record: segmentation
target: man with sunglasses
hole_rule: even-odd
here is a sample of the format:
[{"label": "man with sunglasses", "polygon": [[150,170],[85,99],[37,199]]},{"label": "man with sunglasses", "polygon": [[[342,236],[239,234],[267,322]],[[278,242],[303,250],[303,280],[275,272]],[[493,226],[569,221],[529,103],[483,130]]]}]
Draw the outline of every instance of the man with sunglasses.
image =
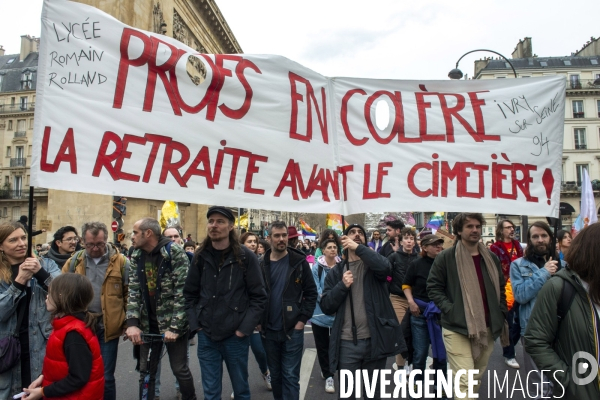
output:
[{"label": "man with sunglasses", "polygon": [[104,365],[105,384],[104,393],[104,400],[116,400],[115,371],[119,340],[125,329],[125,315],[128,291],[129,260],[123,255],[111,244],[107,243],[108,233],[106,225],[101,222],[89,222],[82,225],[83,244],[84,250],[77,251],[63,264],[62,273],[76,273],[87,276],[91,281],[94,292],[94,297],[88,308],[90,312],[98,314],[96,332],[99,342]]}]

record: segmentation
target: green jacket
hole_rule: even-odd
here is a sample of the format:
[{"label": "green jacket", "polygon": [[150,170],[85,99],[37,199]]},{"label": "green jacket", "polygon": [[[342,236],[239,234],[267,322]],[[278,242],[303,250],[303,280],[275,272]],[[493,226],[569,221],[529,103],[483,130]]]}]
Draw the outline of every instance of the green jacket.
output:
[{"label": "green jacket", "polygon": [[[571,270],[567,267],[556,273],[553,278],[547,281],[537,295],[536,303],[528,323],[524,338],[526,351],[532,358],[539,369],[552,371],[549,375],[557,381],[554,388],[554,396],[559,397],[564,393],[563,400],[575,399],[579,400],[588,399],[600,399],[599,379],[595,379],[589,384],[581,386],[575,384],[572,378],[572,364],[574,354],[581,351],[587,352],[596,358],[595,342],[592,319],[592,309],[585,290],[580,282],[580,278]],[[565,280],[570,281],[576,289],[576,294],[569,310],[559,327],[557,315],[558,303]],[[580,375],[581,379],[588,375]]]},{"label": "green jacket", "polygon": [[[427,288],[428,296],[442,312],[441,319],[442,327],[451,331],[467,336],[468,332],[464,310],[464,306],[461,287],[458,275],[455,253],[455,246],[443,251],[436,257],[431,269],[427,282]],[[490,252],[495,263],[500,285],[500,304],[498,300],[496,291],[488,274],[484,259],[481,259],[481,268],[483,272],[484,283],[490,315],[490,326],[494,339],[499,337],[506,319],[507,309],[505,293],[505,283],[500,262],[496,255]]]},{"label": "green jacket", "polygon": [[[167,244],[170,240],[162,237],[159,243],[161,256],[157,266],[158,280],[157,278],[156,308],[159,330],[162,335],[168,330],[181,335],[187,331],[188,327],[183,290],[189,267],[189,259],[183,248],[173,242],[170,247],[170,254],[167,253]],[[149,328],[148,308],[144,299],[148,299],[148,290],[145,280],[145,270],[142,264],[142,250],[137,249],[132,253],[129,280],[129,294],[127,305],[126,322],[128,326],[137,326],[145,333],[150,333]]]}]

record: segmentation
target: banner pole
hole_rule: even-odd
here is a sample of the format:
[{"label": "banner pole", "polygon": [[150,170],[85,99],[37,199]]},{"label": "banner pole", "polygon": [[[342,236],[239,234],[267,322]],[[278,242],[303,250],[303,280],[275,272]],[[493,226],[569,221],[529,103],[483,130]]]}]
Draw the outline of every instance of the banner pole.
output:
[{"label": "banner pole", "polygon": [[29,190],[29,195],[28,214],[29,222],[27,230],[28,230],[27,235],[28,236],[27,253],[26,253],[28,257],[33,257],[32,250],[32,228],[33,222],[32,218],[33,214],[33,199],[34,187],[30,185]]}]

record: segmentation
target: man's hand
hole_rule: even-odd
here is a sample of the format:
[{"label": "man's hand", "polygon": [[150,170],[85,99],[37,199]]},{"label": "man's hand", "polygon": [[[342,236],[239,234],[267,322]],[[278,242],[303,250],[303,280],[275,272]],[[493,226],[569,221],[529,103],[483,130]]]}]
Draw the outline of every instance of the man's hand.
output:
[{"label": "man's hand", "polygon": [[342,280],[345,286],[349,289],[353,282],[353,275],[351,271],[347,270],[343,275]]},{"label": "man's hand", "polygon": [[552,258],[551,256],[549,260],[544,266],[544,268],[552,275],[553,275],[557,272],[558,268],[558,261],[556,260],[552,260]]},{"label": "man's hand", "polygon": [[357,249],[358,245],[355,241],[349,238],[348,236],[344,235],[340,237],[342,245],[345,251],[345,249],[348,249],[354,251]]},{"label": "man's hand", "polygon": [[124,334],[131,340],[134,345],[141,345],[143,342],[141,338],[142,331],[137,327],[135,326],[129,326]]},{"label": "man's hand", "polygon": [[413,316],[419,316],[420,314],[420,310],[417,304],[413,301],[409,301],[409,307],[411,312]]},{"label": "man's hand", "polygon": [[397,237],[392,240],[390,240],[391,246],[394,251],[395,252],[399,250],[400,248],[400,239],[401,238]]},{"label": "man's hand", "polygon": [[22,399],[27,399],[31,400],[42,399],[42,389],[41,387],[43,379],[43,375],[40,375],[36,380],[32,382],[28,388],[24,388],[23,390],[25,394]]},{"label": "man's hand", "polygon": [[247,336],[238,330],[236,330],[235,333],[236,336],[240,338],[245,338],[243,337]]},{"label": "man's hand", "polygon": [[171,332],[172,331],[167,330],[164,335],[164,342],[175,342],[179,336],[179,334]]},{"label": "man's hand", "polygon": [[304,330],[305,323],[301,321],[298,321],[294,328],[296,330]]}]

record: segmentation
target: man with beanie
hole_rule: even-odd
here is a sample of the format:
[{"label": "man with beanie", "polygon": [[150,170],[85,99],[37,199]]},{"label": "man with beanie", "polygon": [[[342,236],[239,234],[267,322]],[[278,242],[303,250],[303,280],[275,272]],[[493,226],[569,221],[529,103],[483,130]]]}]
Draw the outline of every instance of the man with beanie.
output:
[{"label": "man with beanie", "polygon": [[192,332],[197,333],[197,353],[200,365],[205,400],[220,400],[222,396],[223,361],[226,365],[236,400],[247,400],[251,399],[248,381],[248,357],[250,338],[262,315],[267,300],[264,285],[257,258],[253,252],[240,244],[234,224],[235,217],[227,207],[213,206],[207,211],[207,236],[201,244],[195,256],[185,283],[184,293],[186,310]]},{"label": "man with beanie", "polygon": [[259,329],[263,338],[263,342],[267,357],[267,362],[271,375],[271,382],[274,400],[298,400],[300,392],[299,380],[304,341],[304,324],[312,317],[317,301],[318,293],[311,269],[303,252],[288,246],[288,228],[283,221],[275,221],[270,225],[268,232],[271,239],[271,249],[267,250],[261,262],[262,271],[266,285],[268,301],[264,311]]},{"label": "man with beanie", "polygon": [[[473,393],[478,393],[493,348],[495,339],[501,336],[501,343],[503,347],[508,345],[508,325],[506,321],[507,308],[505,296],[505,283],[499,259],[480,241],[482,231],[483,215],[479,213],[459,213],[453,221],[453,229],[457,236],[455,246],[445,250],[436,257],[431,268],[427,282],[427,293],[429,297],[442,312],[441,321],[444,345],[447,351],[447,360],[452,371],[465,370],[479,370],[473,377],[477,383],[474,387]],[[467,394],[469,385],[466,374],[460,377],[459,388],[461,392]]]},{"label": "man with beanie", "polygon": [[[388,283],[387,279],[392,273],[388,259],[366,246],[366,233],[363,227],[357,224],[351,224],[345,231],[345,235],[340,238],[345,252],[345,259],[339,262],[327,275],[320,305],[324,313],[330,315],[336,314],[330,337],[330,370],[366,370],[373,377],[373,371],[385,368],[387,358],[402,353],[405,357],[407,351],[399,323],[389,298]],[[380,399],[380,389],[378,384],[373,398]]]}]

